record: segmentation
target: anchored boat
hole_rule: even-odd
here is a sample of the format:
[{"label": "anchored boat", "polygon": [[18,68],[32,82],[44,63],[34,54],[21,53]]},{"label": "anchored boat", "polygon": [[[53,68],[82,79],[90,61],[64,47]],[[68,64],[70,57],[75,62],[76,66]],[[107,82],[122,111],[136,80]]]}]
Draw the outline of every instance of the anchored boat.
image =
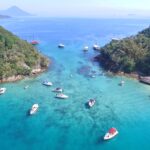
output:
[{"label": "anchored boat", "polygon": [[91,99],[88,101],[88,105],[90,108],[94,106],[95,102],[96,102],[95,99]]},{"label": "anchored boat", "polygon": [[110,128],[108,132],[105,134],[104,139],[104,140],[108,140],[113,138],[119,133],[116,128]]},{"label": "anchored boat", "polygon": [[52,82],[46,81],[45,80],[42,84],[46,86],[52,86],[53,85]]},{"label": "anchored boat", "polygon": [[68,97],[68,96],[62,93],[58,93],[60,94],[56,94],[56,98],[63,99],[67,99]]},{"label": "anchored boat", "polygon": [[4,94],[6,92],[6,88],[0,88],[0,94]]},{"label": "anchored boat", "polygon": [[36,113],[39,107],[39,105],[38,104],[34,104],[31,109],[30,111],[30,115],[32,115]]},{"label": "anchored boat", "polygon": [[60,43],[58,46],[58,48],[64,48],[65,46],[65,45]]},{"label": "anchored boat", "polygon": [[51,91],[56,92],[60,93],[59,92],[61,93],[63,90],[62,88],[58,87],[53,90]]}]

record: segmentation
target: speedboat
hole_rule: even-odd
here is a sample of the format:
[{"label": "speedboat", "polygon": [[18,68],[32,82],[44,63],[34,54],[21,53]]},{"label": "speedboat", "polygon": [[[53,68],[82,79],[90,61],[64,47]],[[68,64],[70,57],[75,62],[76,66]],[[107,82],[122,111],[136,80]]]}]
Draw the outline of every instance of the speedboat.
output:
[{"label": "speedboat", "polygon": [[60,43],[58,46],[60,48],[64,48],[65,46],[65,45]]},{"label": "speedboat", "polygon": [[96,44],[94,44],[93,47],[94,50],[100,50],[100,46]]},{"label": "speedboat", "polygon": [[94,99],[90,99],[88,102],[88,105],[90,108],[93,107],[96,101]]},{"label": "speedboat", "polygon": [[88,51],[89,47],[88,49],[88,46],[85,46],[83,49],[83,51]]},{"label": "speedboat", "polygon": [[53,85],[52,82],[46,81],[45,82],[44,80],[43,85],[48,86],[52,86]]},{"label": "speedboat", "polygon": [[6,88],[0,88],[0,94],[4,94],[6,90]]},{"label": "speedboat", "polygon": [[125,83],[126,82],[122,80],[119,84],[121,86],[123,86]]},{"label": "speedboat", "polygon": [[108,140],[113,138],[119,133],[116,128],[110,128],[108,132],[105,134],[104,139],[104,140]]},{"label": "speedboat", "polygon": [[38,45],[39,43],[39,42],[34,40],[30,43],[33,45]]},{"label": "speedboat", "polygon": [[59,87],[56,88],[52,91],[54,92],[58,92],[58,93],[63,91],[63,89]]},{"label": "speedboat", "polygon": [[36,113],[39,107],[39,105],[38,104],[34,104],[31,109],[30,111],[30,115],[32,115]]},{"label": "speedboat", "polygon": [[56,98],[65,99],[69,98],[68,97],[68,96],[62,93],[58,93],[60,94],[56,94]]}]

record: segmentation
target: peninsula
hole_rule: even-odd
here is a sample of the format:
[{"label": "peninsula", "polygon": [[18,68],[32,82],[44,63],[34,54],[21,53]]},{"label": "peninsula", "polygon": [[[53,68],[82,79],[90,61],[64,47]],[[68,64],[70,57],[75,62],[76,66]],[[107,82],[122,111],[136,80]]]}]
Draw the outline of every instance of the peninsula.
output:
[{"label": "peninsula", "polygon": [[100,64],[105,69],[110,71],[114,73],[118,73],[120,72],[130,74],[134,73],[141,76],[150,76],[150,27],[148,27],[148,28],[138,33],[137,35],[128,37],[120,40],[113,40],[100,49],[100,55],[96,57]]},{"label": "peninsula", "polygon": [[25,77],[25,76],[29,76],[33,74],[37,74],[44,71],[48,68],[49,62],[48,58],[47,58],[38,52],[35,48],[35,47],[30,44],[26,41],[22,40],[10,32],[6,30],[2,27],[0,25],[0,82],[9,82],[19,80]]}]

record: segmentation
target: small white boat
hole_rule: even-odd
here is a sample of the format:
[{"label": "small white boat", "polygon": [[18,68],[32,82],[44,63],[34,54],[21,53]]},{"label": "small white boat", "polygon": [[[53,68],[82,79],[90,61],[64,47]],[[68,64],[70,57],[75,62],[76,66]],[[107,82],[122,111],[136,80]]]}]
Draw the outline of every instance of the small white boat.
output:
[{"label": "small white boat", "polygon": [[89,47],[88,49],[88,46],[85,46],[83,49],[83,51],[88,51]]},{"label": "small white boat", "polygon": [[65,45],[60,43],[58,46],[58,48],[64,48],[65,46]]},{"label": "small white boat", "polygon": [[69,98],[68,97],[68,96],[62,93],[58,93],[60,94],[56,94],[56,98],[65,99]]},{"label": "small white boat", "polygon": [[58,87],[54,89],[53,92],[59,92],[57,93],[61,92],[60,93],[64,90],[62,88]]},{"label": "small white boat", "polygon": [[46,81],[45,82],[44,80],[43,85],[48,86],[52,86],[53,85],[52,82]]},{"label": "small white boat", "polygon": [[121,86],[123,86],[125,83],[126,82],[122,80],[119,84]]},{"label": "small white boat", "polygon": [[38,104],[34,104],[31,109],[30,111],[30,115],[32,115],[36,113],[39,107],[39,105]]},{"label": "small white boat", "polygon": [[93,107],[96,101],[94,99],[90,99],[88,102],[88,105],[90,108]]},{"label": "small white boat", "polygon": [[6,92],[6,88],[0,88],[0,94],[4,94]]},{"label": "small white boat", "polygon": [[119,133],[116,128],[110,128],[108,132],[105,134],[104,139],[104,140],[108,140],[113,138]]},{"label": "small white boat", "polygon": [[26,89],[30,87],[28,85],[23,88]]},{"label": "small white boat", "polygon": [[96,44],[94,44],[93,47],[94,50],[100,50],[100,46]]}]

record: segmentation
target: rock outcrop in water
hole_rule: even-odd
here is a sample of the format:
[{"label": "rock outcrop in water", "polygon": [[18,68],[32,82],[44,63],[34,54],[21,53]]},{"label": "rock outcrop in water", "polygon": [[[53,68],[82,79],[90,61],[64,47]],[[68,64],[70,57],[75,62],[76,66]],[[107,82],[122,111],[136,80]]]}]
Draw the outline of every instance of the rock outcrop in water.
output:
[{"label": "rock outcrop in water", "polygon": [[2,27],[0,27],[0,82],[4,82],[15,81],[23,78],[23,77],[42,72],[48,68],[49,62],[48,58],[47,58],[41,54],[30,44],[20,39],[16,36],[14,35],[10,32],[6,30]]},{"label": "rock outcrop in water", "polygon": [[116,73],[120,72],[131,73],[135,72],[138,74],[145,76],[150,76],[150,27],[138,33],[137,35],[122,39],[123,40],[112,40],[111,42],[100,49],[101,53],[97,58],[96,56],[96,58],[105,69]]}]

